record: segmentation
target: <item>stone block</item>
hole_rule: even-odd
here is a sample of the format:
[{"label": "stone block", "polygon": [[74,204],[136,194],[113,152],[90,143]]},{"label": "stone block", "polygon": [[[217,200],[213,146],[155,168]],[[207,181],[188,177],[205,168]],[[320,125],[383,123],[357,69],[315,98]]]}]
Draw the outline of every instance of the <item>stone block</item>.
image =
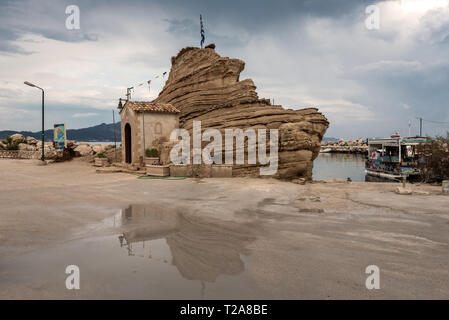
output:
[{"label": "stone block", "polygon": [[225,165],[221,164],[223,165],[212,165],[211,170],[211,177],[216,178],[231,178],[232,176],[232,165]]},{"label": "stone block", "polygon": [[170,166],[168,165],[163,166],[157,165],[147,165],[146,168],[146,172],[148,176],[169,176],[170,174]]},{"label": "stone block", "polygon": [[186,177],[191,176],[192,170],[191,166],[189,165],[171,165],[170,168],[170,174],[171,176],[180,177]]},{"label": "stone block", "polygon": [[449,195],[449,180],[444,180],[442,183],[442,190],[443,194]]}]

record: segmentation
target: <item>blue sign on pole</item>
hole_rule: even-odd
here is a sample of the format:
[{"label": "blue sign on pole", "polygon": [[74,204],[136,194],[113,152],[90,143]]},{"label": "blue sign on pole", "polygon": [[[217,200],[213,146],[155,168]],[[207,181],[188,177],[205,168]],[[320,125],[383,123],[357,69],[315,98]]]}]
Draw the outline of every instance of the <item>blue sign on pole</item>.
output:
[{"label": "blue sign on pole", "polygon": [[55,124],[54,127],[54,138],[55,150],[64,150],[64,149],[66,146],[66,133],[65,124]]}]

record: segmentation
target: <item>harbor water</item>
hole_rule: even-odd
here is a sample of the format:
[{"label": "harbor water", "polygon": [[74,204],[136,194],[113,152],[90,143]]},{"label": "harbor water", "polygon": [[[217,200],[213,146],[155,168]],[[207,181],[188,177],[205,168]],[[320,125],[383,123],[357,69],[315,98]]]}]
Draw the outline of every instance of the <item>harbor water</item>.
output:
[{"label": "harbor water", "polygon": [[320,153],[314,162],[313,175],[313,180],[320,180],[335,179],[337,178],[346,180],[349,177],[353,181],[358,182],[365,181],[365,154],[333,153]]}]

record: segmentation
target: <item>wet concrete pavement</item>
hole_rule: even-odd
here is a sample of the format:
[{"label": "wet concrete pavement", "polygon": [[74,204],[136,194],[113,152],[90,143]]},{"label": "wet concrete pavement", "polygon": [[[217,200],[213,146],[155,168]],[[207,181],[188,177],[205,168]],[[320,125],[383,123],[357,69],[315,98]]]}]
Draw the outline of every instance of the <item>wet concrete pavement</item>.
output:
[{"label": "wet concrete pavement", "polygon": [[[362,299],[449,298],[449,211],[449,198],[439,194],[438,188],[429,186],[415,187],[430,193],[422,196],[402,196],[391,193],[395,185],[358,183],[346,184],[336,183],[300,185],[268,179],[143,180],[129,174],[96,174],[88,164],[78,161],[39,167],[28,161],[0,160],[0,298],[26,298],[49,299],[56,298],[161,299]],[[375,264],[380,268],[381,290],[368,290],[365,286],[365,267]],[[67,290],[65,268],[73,264],[80,267],[81,290]]]}]

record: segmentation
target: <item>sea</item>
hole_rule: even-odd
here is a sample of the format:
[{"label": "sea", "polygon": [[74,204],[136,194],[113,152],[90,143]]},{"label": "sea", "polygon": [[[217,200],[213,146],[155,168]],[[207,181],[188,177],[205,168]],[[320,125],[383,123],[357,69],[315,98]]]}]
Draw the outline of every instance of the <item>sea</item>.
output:
[{"label": "sea", "polygon": [[365,155],[361,154],[331,153],[320,153],[314,162],[313,175],[313,180],[324,180],[337,178],[346,180],[348,178],[355,182],[361,182],[366,181],[365,174]]},{"label": "sea", "polygon": [[[90,145],[94,145],[98,144],[103,145],[114,145],[114,144],[113,140],[112,142],[106,142],[92,141],[88,141],[86,142],[90,144]],[[116,142],[118,147],[121,146],[121,142],[118,141]]]}]

